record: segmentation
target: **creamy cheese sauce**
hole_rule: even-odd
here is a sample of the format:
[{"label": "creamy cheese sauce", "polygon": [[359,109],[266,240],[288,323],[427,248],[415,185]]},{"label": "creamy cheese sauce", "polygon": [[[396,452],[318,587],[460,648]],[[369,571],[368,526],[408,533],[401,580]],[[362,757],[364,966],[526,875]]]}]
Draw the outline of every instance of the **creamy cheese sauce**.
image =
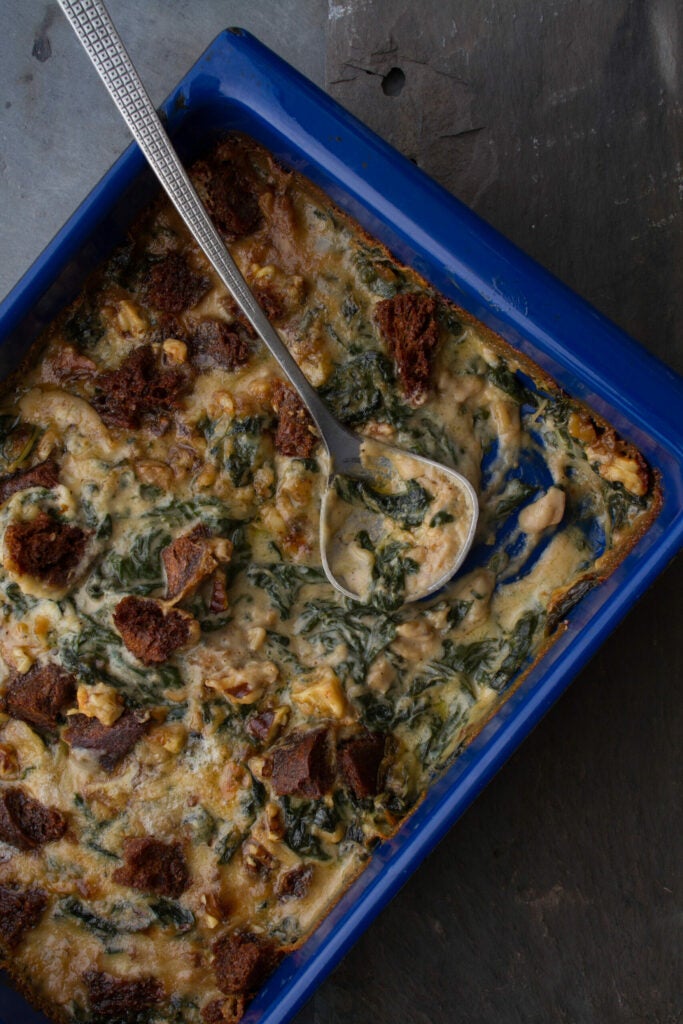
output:
[{"label": "creamy cheese sauce", "polygon": [[[15,788],[61,813],[68,826],[62,837],[27,852],[0,840],[0,886],[37,887],[46,893],[45,911],[4,954],[11,974],[57,1021],[99,1021],[84,976],[93,968],[119,979],[157,978],[164,999],[144,1009],[145,1021],[198,1024],[207,1005],[225,999],[225,1019],[238,1019],[212,958],[213,941],[244,929],[283,950],[298,946],[365,864],[375,843],[394,832],[431,781],[488,719],[552,638],[569,606],[627,552],[658,510],[658,489],[639,454],[528,362],[394,259],[302,177],[287,172],[257,145],[233,138],[212,159],[237,165],[259,214],[229,246],[245,276],[272,301],[270,314],[298,362],[337,416],[367,439],[385,441],[459,469],[476,487],[481,508],[476,544],[460,575],[426,604],[398,605],[460,543],[460,498],[404,456],[402,500],[383,504],[381,537],[364,522],[369,495],[348,519],[337,493],[338,568],[370,603],[347,601],[328,584],[320,565],[318,535],[325,470],[319,446],[298,457],[278,438],[284,413],[276,411],[277,366],[240,322],[236,310],[169,207],[160,204],[141,220],[130,240],[38,342],[25,366],[0,396],[0,477],[53,460],[59,467],[59,485],[19,489],[0,505],[0,697],[35,666],[59,665],[75,679],[74,697],[52,730],[42,731],[4,709],[0,715],[0,798]],[[416,293],[436,302],[429,382],[419,402],[406,398],[398,356],[377,326],[380,303]],[[105,413],[117,368],[149,344],[158,374],[188,374],[180,397],[130,426]],[[12,531],[41,517],[87,533],[80,564],[67,582],[46,582],[39,571],[24,572],[12,556]],[[320,796],[277,793],[269,757],[291,736],[324,727],[337,749],[337,767]],[[192,623],[187,641],[161,660],[146,665],[127,647],[115,622],[116,607],[132,595]],[[177,898],[139,889],[113,877],[125,862],[125,840],[143,836],[182,845],[188,883]],[[75,713],[112,728],[130,710],[144,722],[144,733],[115,767],[104,769],[95,751],[72,745],[66,736]],[[181,255],[194,280],[192,302],[165,316],[150,298],[148,282],[168,254]],[[179,597],[171,597],[164,551],[200,526],[199,545],[211,572]],[[375,791],[359,796],[342,767],[346,743],[367,735],[386,737]],[[205,324],[222,324],[240,358],[217,366],[197,341]],[[379,587],[378,555],[388,544],[409,542],[417,569],[387,570]],[[193,170],[201,192],[209,197],[206,163]],[[144,395],[167,394],[157,376]],[[367,528],[373,551],[357,539]],[[292,890],[292,870],[306,880]]]}]

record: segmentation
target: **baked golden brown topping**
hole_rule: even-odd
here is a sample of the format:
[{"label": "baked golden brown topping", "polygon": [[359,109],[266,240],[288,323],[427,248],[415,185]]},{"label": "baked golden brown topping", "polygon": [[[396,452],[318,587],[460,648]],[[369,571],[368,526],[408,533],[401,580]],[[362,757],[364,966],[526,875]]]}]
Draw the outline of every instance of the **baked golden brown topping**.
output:
[{"label": "baked golden brown topping", "polygon": [[[403,448],[404,485],[396,489],[346,488],[339,501],[384,517],[376,537],[352,525],[340,556],[371,581],[365,603],[345,600],[328,584],[319,561],[320,498],[329,467],[308,413],[166,204],[153,207],[71,307],[57,319],[0,400],[0,942],[10,974],[61,1024],[234,1024],[284,953],[300,945],[366,863],[375,845],[393,833],[439,773],[503,702],[579,601],[625,555],[656,514],[660,495],[653,475],[634,446],[366,236],[316,189],[246,138],[230,137],[191,172],[235,258],[303,370],[337,416],[364,436],[363,451],[384,440]],[[459,512],[428,478],[410,470],[413,452],[455,466],[472,481],[480,501],[480,536],[469,566],[430,602],[402,605],[410,583],[445,554]]]}]

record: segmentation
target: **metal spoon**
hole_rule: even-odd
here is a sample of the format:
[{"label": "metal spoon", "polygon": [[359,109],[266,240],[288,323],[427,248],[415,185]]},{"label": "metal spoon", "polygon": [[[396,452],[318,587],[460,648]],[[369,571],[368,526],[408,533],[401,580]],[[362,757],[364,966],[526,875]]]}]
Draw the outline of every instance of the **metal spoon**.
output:
[{"label": "metal spoon", "polygon": [[[101,0],[59,0],[60,5],[108,90],[139,146],[186,225],[221,279],[306,405],[315,423],[329,458],[328,488],[323,500],[320,535],[322,563],[330,583],[348,598],[359,599],[360,595],[345,587],[333,574],[328,555],[329,536],[325,526],[330,493],[336,478],[342,476],[369,481],[375,480],[374,467],[361,459],[363,439],[346,429],[330,412],[306,378],[266,317],[210,220],[161,123],[155,109]],[[472,543],[478,518],[478,499],[473,487],[462,475],[436,462],[410,453],[411,458],[441,473],[449,487],[458,489],[464,500],[466,521],[462,530],[463,542],[457,553],[419,593],[411,593],[410,601],[426,596],[444,584],[460,567]],[[406,455],[401,450],[384,445],[384,457],[390,461],[394,454]]]}]

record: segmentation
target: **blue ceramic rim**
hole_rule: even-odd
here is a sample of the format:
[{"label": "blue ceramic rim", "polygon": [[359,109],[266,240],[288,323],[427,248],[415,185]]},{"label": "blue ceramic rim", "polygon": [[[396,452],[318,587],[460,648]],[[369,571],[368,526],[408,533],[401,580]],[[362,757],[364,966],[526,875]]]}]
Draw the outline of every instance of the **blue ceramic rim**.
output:
[{"label": "blue ceramic rim", "polygon": [[[659,519],[608,581],[586,598],[571,615],[571,625],[456,762],[432,785],[425,799],[394,838],[377,849],[369,865],[303,947],[286,960],[248,1011],[244,1023],[281,1024],[292,1016],[525,737],[680,546],[683,535],[682,440],[678,421],[683,403],[683,381],[477,217],[246,32],[231,29],[217,38],[163,105],[174,135],[192,116],[249,131],[310,176],[369,230],[453,299],[530,356],[573,393],[593,406],[641,446],[661,474],[664,499]],[[38,328],[66,299],[64,290],[49,300],[53,310],[35,314],[65,264],[72,259],[145,164],[139,152],[132,145],[109,171],[0,306],[0,339],[9,344],[22,324],[34,319]],[[23,1011],[25,1003],[17,996],[12,1012]]]}]

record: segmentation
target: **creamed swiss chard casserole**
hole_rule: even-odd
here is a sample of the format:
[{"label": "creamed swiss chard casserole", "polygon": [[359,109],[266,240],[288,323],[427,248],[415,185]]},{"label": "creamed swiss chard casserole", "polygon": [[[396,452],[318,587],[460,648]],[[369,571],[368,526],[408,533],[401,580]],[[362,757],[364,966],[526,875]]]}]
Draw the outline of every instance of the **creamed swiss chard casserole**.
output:
[{"label": "creamed swiss chard casserole", "polygon": [[658,511],[658,485],[639,452],[526,360],[389,255],[313,186],[245,137],[231,136],[191,171],[199,192],[252,288],[305,373],[340,420],[370,439],[384,440],[455,467],[474,484],[482,509],[475,548],[458,576],[429,602],[403,605],[419,546],[432,559],[453,516],[418,479],[391,496],[363,488],[351,497],[395,523],[381,542],[349,537],[371,583],[365,603],[344,599],[321,571],[318,532],[326,464],[309,415],[167,204],[157,204],[42,338],[0,397],[0,951],[14,982],[57,1022],[233,1023],[282,957],[302,942],[365,864],[374,846],[396,830],[430,782],[492,715],[558,630],[569,607],[621,560]]}]

